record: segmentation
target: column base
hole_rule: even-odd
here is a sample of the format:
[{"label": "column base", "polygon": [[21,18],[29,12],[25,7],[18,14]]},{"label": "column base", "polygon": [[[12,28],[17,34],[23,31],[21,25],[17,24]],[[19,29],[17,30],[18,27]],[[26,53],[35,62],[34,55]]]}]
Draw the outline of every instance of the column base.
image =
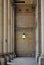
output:
[{"label": "column base", "polygon": [[14,52],[13,54],[14,58],[16,58],[16,54]]},{"label": "column base", "polygon": [[36,54],[36,59],[37,63],[38,63],[40,55],[41,54]]},{"label": "column base", "polygon": [[6,59],[4,54],[2,54],[4,53],[0,54],[0,65],[7,65],[7,59]]},{"label": "column base", "polygon": [[39,61],[39,65],[44,65],[44,56],[42,56],[44,55],[40,56]]},{"label": "column base", "polygon": [[8,54],[9,58],[9,62],[11,62],[12,58],[11,57],[11,53]]},{"label": "column base", "polygon": [[13,53],[10,53],[10,57],[12,61],[13,59]]},{"label": "column base", "polygon": [[11,60],[12,60],[16,57],[15,53],[4,53],[0,54],[0,65],[4,65],[2,64],[7,65],[7,62],[11,62]]},{"label": "column base", "polygon": [[14,52],[10,53],[9,54],[9,60],[10,58],[9,62],[11,62],[11,60],[13,60],[16,56]]}]

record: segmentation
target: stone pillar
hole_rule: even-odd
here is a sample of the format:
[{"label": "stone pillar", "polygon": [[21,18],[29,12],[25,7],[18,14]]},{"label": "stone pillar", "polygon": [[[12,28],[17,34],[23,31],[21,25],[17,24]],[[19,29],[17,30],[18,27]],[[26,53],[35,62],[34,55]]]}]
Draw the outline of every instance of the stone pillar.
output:
[{"label": "stone pillar", "polygon": [[39,65],[44,65],[44,0],[41,0],[41,55],[39,59]]},{"label": "stone pillar", "polygon": [[8,0],[8,53],[12,52],[11,51],[11,5],[10,1],[12,0]]},{"label": "stone pillar", "polygon": [[43,55],[44,57],[44,0],[41,0],[41,44],[42,42],[41,47],[41,55]]},{"label": "stone pillar", "polygon": [[14,53],[13,55],[14,51],[14,10],[13,12],[14,9],[11,5],[11,49],[12,57],[14,57]]},{"label": "stone pillar", "polygon": [[38,32],[39,30],[38,34],[40,35],[38,35],[39,39],[38,37],[39,47],[39,57],[41,54],[41,0],[38,0],[38,29],[39,27]]},{"label": "stone pillar", "polygon": [[2,47],[3,43],[3,4],[2,0],[0,0],[0,53],[4,52],[3,51],[3,47],[2,49],[3,45]]},{"label": "stone pillar", "polygon": [[36,24],[36,60],[38,61],[39,52],[39,48],[38,37],[38,30],[39,32],[38,28],[39,30],[38,25],[38,0],[37,1],[36,12],[35,11],[36,16],[35,20]]},{"label": "stone pillar", "polygon": [[13,9],[11,5],[11,54],[13,51]]},{"label": "stone pillar", "polygon": [[13,53],[14,51],[14,42],[15,44],[14,39],[14,16],[15,18],[14,13],[14,7],[13,9]]},{"label": "stone pillar", "polygon": [[3,39],[4,37],[3,42],[4,42],[3,47],[4,53],[7,53],[8,51],[8,0],[4,0],[3,4],[4,2],[4,4],[3,8],[4,6],[3,10],[4,8],[3,13],[3,19],[4,23],[3,21],[4,26],[3,31],[4,31],[3,34],[4,35]]}]

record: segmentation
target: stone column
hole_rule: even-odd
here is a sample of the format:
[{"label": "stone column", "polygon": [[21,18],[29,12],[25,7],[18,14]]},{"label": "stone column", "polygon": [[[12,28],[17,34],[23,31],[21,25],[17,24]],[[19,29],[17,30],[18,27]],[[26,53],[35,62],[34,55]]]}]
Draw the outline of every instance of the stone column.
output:
[{"label": "stone column", "polygon": [[44,0],[41,0],[41,55],[39,59],[39,65],[44,65]]},{"label": "stone column", "polygon": [[12,0],[8,0],[8,51],[10,54],[11,50],[11,2],[10,1]]},{"label": "stone column", "polygon": [[39,48],[38,37],[38,30],[39,32],[38,28],[39,30],[38,25],[38,0],[37,1],[36,12],[35,11],[36,16],[35,21],[37,26],[36,27],[36,60],[38,61],[39,52]]},{"label": "stone column", "polygon": [[14,9],[11,5],[11,49],[12,57],[14,57]]},{"label": "stone column", "polygon": [[3,21],[4,26],[3,31],[4,29],[3,35],[4,35],[3,39],[4,37],[3,42],[4,42],[3,47],[4,53],[7,53],[8,49],[8,0],[4,0],[3,4],[4,2],[3,8],[4,6],[3,10],[4,8],[3,13],[3,19],[4,23]]},{"label": "stone column", "polygon": [[15,18],[14,13],[14,7],[13,9],[13,53],[14,51],[14,42],[15,44],[14,39],[14,16]]},{"label": "stone column", "polygon": [[44,56],[44,0],[41,0],[41,55]]},{"label": "stone column", "polygon": [[0,53],[2,53],[3,49],[2,51],[3,40],[2,35],[3,37],[3,27],[2,29],[3,25],[3,4],[2,0],[0,0]]},{"label": "stone column", "polygon": [[11,54],[13,51],[13,9],[11,5]]}]

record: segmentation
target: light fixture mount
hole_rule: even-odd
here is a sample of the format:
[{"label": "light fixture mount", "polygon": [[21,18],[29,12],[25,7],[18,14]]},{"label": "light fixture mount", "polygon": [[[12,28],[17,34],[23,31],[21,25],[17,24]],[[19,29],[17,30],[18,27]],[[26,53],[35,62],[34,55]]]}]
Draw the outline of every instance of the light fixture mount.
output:
[{"label": "light fixture mount", "polygon": [[23,39],[27,38],[26,37],[25,33],[23,33],[22,36]]}]

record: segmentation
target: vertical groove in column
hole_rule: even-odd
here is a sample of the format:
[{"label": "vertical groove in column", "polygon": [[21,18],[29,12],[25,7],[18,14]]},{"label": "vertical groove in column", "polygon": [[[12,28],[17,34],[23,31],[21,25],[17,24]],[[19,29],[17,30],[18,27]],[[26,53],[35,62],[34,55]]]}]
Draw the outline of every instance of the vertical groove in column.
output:
[{"label": "vertical groove in column", "polygon": [[11,51],[11,7],[10,0],[8,0],[8,50],[9,54]]},{"label": "vertical groove in column", "polygon": [[3,19],[2,15],[3,17],[3,12],[2,14],[3,10],[2,12],[3,8],[3,2],[4,1],[0,0],[0,53],[2,53],[2,46],[3,42],[2,33],[3,35],[2,29],[3,25],[2,27],[3,23],[2,25],[3,21],[2,19]]},{"label": "vertical groove in column", "polygon": [[8,45],[8,41],[7,43],[8,39],[8,34],[7,36],[8,32],[8,0],[4,0],[4,12],[3,10],[4,18],[3,16],[4,22],[4,42],[3,47],[4,45],[3,49],[4,47],[3,51],[4,49],[4,53],[7,53],[8,49],[7,51]]}]

